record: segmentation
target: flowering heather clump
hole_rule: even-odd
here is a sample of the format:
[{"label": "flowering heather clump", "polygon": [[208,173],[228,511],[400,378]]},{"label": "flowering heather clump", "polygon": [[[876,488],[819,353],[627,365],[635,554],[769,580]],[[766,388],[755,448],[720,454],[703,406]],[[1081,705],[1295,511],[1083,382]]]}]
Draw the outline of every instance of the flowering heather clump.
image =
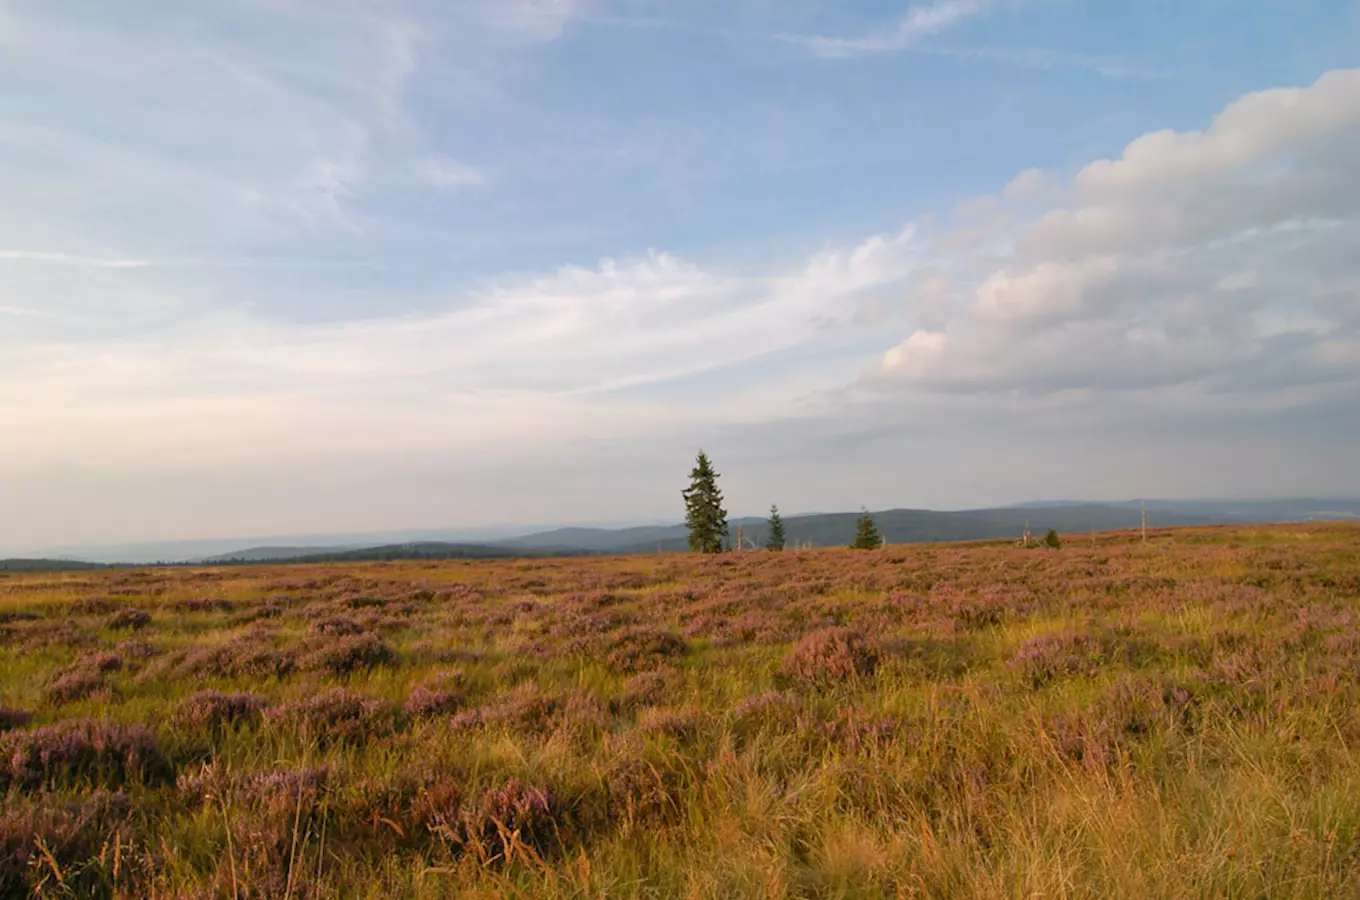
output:
[{"label": "flowering heather clump", "polygon": [[692,638],[708,638],[714,646],[720,647],[746,643],[769,644],[780,643],[791,639],[796,635],[792,625],[774,609],[747,610],[739,613],[704,612],[691,619],[685,628],[685,636]]},{"label": "flowering heather clump", "polygon": [[877,653],[859,632],[841,627],[830,627],[815,631],[803,638],[783,659],[783,672],[795,680],[810,685],[825,685],[873,675],[878,663]]},{"label": "flowering heather clump", "polygon": [[173,779],[173,768],[150,730],[141,725],[124,725],[94,720],[69,720],[30,731],[9,731],[0,736],[0,786],[12,785],[24,789],[63,785],[88,779],[97,784],[116,786],[131,782],[164,783]]},{"label": "flowering heather clump", "polygon": [[123,664],[121,656],[114,652],[101,652],[80,657],[58,675],[45,691],[46,698],[54,704],[61,705],[83,699],[106,687],[105,674],[120,670]]},{"label": "flowering heather clump", "polygon": [[610,665],[623,672],[636,672],[655,667],[664,660],[685,654],[688,650],[688,646],[683,639],[671,633],[640,627],[623,630],[613,635],[609,645],[607,660]]},{"label": "flowering heather clump", "polygon": [[314,767],[285,768],[253,773],[241,782],[241,792],[252,806],[291,805],[300,796],[314,799],[324,792],[331,779],[331,769],[327,766]]},{"label": "flowering heather clump", "polygon": [[84,699],[104,689],[107,685],[103,674],[97,670],[69,669],[60,674],[44,691],[45,698],[54,705],[63,705]]},{"label": "flowering heather clump", "polygon": [[657,669],[632,675],[624,682],[622,694],[619,699],[619,705],[630,708],[641,706],[654,705],[663,701],[669,692],[674,690],[678,677],[674,671],[665,669]]},{"label": "flowering heather clump", "polygon": [[482,707],[478,712],[480,723],[490,726],[499,726],[525,733],[545,733],[555,728],[557,716],[562,706],[560,699],[546,693],[534,683],[527,682],[497,696],[494,702]]},{"label": "flowering heather clump", "polygon": [[391,709],[381,701],[347,689],[338,688],[304,699],[279,705],[266,710],[265,717],[271,724],[295,728],[303,737],[316,740],[324,744],[342,741],[356,741],[389,733],[393,724]]},{"label": "flowering heather clump", "polygon": [[274,648],[265,637],[248,635],[230,641],[225,644],[195,647],[182,657],[177,667],[179,675],[233,678],[247,676],[283,678],[297,669],[297,661],[292,652]]},{"label": "flowering heather clump", "polygon": [[326,813],[327,789],[331,773],[327,768],[302,767],[278,769],[254,774],[240,781],[231,797],[241,813],[230,820],[230,828],[234,867],[230,881],[219,888],[218,895],[266,898],[293,896],[318,896],[309,884],[315,876],[315,862],[305,852]]},{"label": "flowering heather clump", "polygon": [[230,601],[223,598],[198,597],[178,600],[170,604],[168,608],[171,612],[181,614],[190,613],[233,612],[234,604]]},{"label": "flowering heather clump", "polygon": [[611,608],[600,610],[592,608],[576,608],[568,607],[560,616],[549,632],[549,637],[554,638],[554,643],[561,644],[564,653],[587,653],[599,646],[601,636],[608,635],[636,622],[636,614],[625,609]]},{"label": "flowering heather clump", "polygon": [[226,727],[258,716],[268,703],[264,698],[253,695],[240,693],[228,694],[210,690],[197,693],[181,701],[176,718],[180,723],[193,728],[216,732]]},{"label": "flowering heather clump", "polygon": [[488,789],[462,808],[460,817],[466,841],[498,855],[514,852],[511,836],[531,848],[543,849],[557,839],[558,824],[554,816],[555,800],[550,792],[512,779],[499,789]]},{"label": "flowering heather clump", "polygon": [[320,644],[302,659],[302,668],[311,671],[326,671],[333,675],[344,675],[357,671],[396,663],[396,654],[388,645],[374,635],[366,633],[337,638]]},{"label": "flowering heather clump", "polygon": [[117,604],[108,597],[88,597],[71,603],[69,609],[70,613],[77,616],[92,615],[107,615],[117,610]]},{"label": "flowering heather clump", "polygon": [[287,612],[287,604],[282,598],[273,598],[269,600],[242,610],[233,619],[233,623],[237,625],[248,625],[253,623],[279,619]]},{"label": "flowering heather clump", "polygon": [[313,633],[321,635],[338,636],[347,636],[361,634],[367,629],[351,616],[343,615],[337,615],[316,621],[311,626]]},{"label": "flowering heather clump", "polygon": [[140,638],[129,638],[120,642],[116,645],[115,650],[123,659],[137,661],[149,659],[159,654],[160,650],[154,645],[148,641]]},{"label": "flowering heather clump", "polygon": [[132,608],[124,608],[112,614],[106,621],[105,626],[110,629],[140,630],[151,623],[151,615],[143,610]]},{"label": "flowering heather clump", "polygon": [[594,746],[593,742],[613,724],[613,706],[599,695],[583,691],[575,691],[570,694],[562,705],[558,718],[558,725],[555,733],[575,742],[581,746]]},{"label": "flowering heather clump", "polygon": [[462,708],[465,703],[465,698],[460,688],[463,681],[463,673],[455,671],[435,675],[415,687],[409,695],[403,707],[403,711],[407,716],[415,718],[428,718],[452,714]]},{"label": "flowering heather clump", "polygon": [[1037,688],[1057,678],[1089,673],[1095,670],[1100,663],[1102,654],[1100,642],[1084,634],[1066,632],[1045,635],[1031,639],[1021,646],[1012,659],[1012,667],[1026,680]]}]

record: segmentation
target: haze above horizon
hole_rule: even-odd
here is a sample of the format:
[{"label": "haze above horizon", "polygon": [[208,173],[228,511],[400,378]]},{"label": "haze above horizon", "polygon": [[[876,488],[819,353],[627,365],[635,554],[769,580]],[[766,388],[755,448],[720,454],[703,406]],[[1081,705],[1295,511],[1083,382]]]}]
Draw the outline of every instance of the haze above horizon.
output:
[{"label": "haze above horizon", "polygon": [[1360,178],[1360,6],[1343,0],[1115,4],[1090,0],[735,0],[433,0],[63,4],[18,0],[0,8],[0,453],[0,547],[40,548],[245,534],[366,533],[488,527],[491,523],[678,520],[683,479],[699,446],[714,457],[731,509],[982,508],[1042,497],[1360,496]]}]

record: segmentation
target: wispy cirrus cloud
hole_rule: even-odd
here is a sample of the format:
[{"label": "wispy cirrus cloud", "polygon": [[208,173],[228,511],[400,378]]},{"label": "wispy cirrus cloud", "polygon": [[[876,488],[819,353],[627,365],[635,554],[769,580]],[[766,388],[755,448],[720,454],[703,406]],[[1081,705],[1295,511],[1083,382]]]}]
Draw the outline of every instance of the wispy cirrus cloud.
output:
[{"label": "wispy cirrus cloud", "polygon": [[459,160],[447,157],[430,157],[417,164],[415,170],[417,177],[424,183],[441,190],[456,190],[486,185],[491,179],[490,173],[485,169]]},{"label": "wispy cirrus cloud", "polygon": [[41,264],[78,267],[82,268],[127,269],[147,268],[153,264],[145,260],[84,256],[70,253],[0,249],[0,262]]},{"label": "wispy cirrus cloud", "polygon": [[936,2],[913,5],[895,22],[875,31],[855,36],[841,36],[782,34],[777,36],[778,40],[803,47],[813,56],[824,59],[845,59],[899,52],[911,49],[927,39],[962,25],[989,12],[992,5],[991,0],[936,0]]}]

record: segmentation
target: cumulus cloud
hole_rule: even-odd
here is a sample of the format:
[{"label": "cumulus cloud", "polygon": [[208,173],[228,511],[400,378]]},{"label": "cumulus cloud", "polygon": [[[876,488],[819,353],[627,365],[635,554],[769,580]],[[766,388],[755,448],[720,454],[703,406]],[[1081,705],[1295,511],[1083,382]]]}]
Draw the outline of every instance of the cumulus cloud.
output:
[{"label": "cumulus cloud", "polygon": [[[919,331],[885,355],[864,382],[889,391],[982,393],[1181,388],[1195,393],[1210,411],[1224,392],[1290,390],[1291,403],[1309,402],[1298,386],[1317,385],[1316,400],[1341,385],[1356,387],[1360,358],[1356,353],[1357,263],[1360,240],[1360,189],[1352,171],[1360,141],[1360,69],[1330,72],[1308,87],[1252,93],[1232,103],[1202,132],[1155,132],[1132,141],[1119,158],[1093,161],[1065,184],[1041,173],[1021,173],[994,202],[1021,221],[987,245],[986,252],[943,254],[954,235],[938,234],[933,245],[955,288],[940,322],[941,298],[921,294],[918,302],[932,311],[932,327],[949,338],[926,351]],[[1047,200],[1038,210],[1023,210],[1036,196]]]}]

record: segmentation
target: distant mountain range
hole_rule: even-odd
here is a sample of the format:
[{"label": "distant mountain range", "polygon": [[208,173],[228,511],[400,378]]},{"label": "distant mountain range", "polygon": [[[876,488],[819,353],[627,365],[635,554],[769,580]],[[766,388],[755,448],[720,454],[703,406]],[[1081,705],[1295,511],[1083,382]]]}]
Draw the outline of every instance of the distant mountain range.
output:
[{"label": "distant mountain range", "polygon": [[[621,528],[565,527],[506,539],[474,542],[431,541],[305,548],[266,546],[247,548],[198,560],[205,563],[363,560],[413,558],[485,558],[558,555],[629,554],[686,551],[688,533],[683,525]],[[1139,527],[1142,501],[1105,503],[1056,502],[966,511],[940,511],[900,509],[872,512],[877,527],[889,544],[1018,538],[1027,527],[1040,536],[1050,528],[1068,534]],[[1258,501],[1147,501],[1149,524],[1154,527],[1347,519],[1360,519],[1360,499]],[[848,544],[854,535],[858,512],[790,516],[784,520],[789,545],[836,546]],[[749,546],[763,546],[768,532],[764,518],[735,518],[729,523],[734,544],[739,531]]]},{"label": "distant mountain range", "polygon": [[[125,565],[156,561],[204,564],[310,562],[410,559],[490,558],[671,552],[687,550],[687,533],[683,524],[608,528],[565,527],[518,536],[486,535],[465,540],[417,540],[397,541],[329,536],[334,543],[249,546],[218,553],[159,560],[129,556]],[[1143,501],[1095,503],[1053,501],[979,510],[949,511],[897,509],[872,512],[876,525],[889,544],[1018,538],[1027,527],[1040,536],[1050,528],[1068,534],[1139,527]],[[1352,519],[1360,520],[1360,499],[1293,499],[1265,500],[1146,501],[1150,527]],[[820,547],[847,545],[854,535],[858,513],[821,513],[786,517],[785,522],[788,544]],[[90,560],[25,559],[0,561],[0,572],[91,568],[98,563]],[[763,546],[768,532],[764,518],[738,518],[730,521],[733,544],[740,533],[747,546]]]}]

